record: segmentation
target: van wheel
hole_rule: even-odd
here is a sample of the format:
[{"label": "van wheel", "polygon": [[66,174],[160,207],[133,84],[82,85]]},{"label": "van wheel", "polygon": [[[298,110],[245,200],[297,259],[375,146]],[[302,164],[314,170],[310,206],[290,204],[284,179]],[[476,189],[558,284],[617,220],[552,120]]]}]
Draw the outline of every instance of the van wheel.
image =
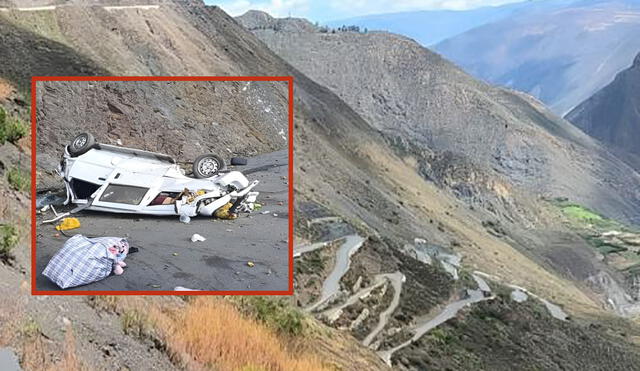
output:
[{"label": "van wheel", "polygon": [[95,139],[92,134],[88,133],[81,133],[74,138],[68,146],[68,151],[71,156],[74,157],[80,156],[90,150],[96,144]]},{"label": "van wheel", "polygon": [[225,169],[225,165],[224,160],[220,157],[216,155],[212,154],[206,154],[200,156],[194,161],[193,166],[193,173],[196,178],[208,178],[220,173],[218,172]]}]

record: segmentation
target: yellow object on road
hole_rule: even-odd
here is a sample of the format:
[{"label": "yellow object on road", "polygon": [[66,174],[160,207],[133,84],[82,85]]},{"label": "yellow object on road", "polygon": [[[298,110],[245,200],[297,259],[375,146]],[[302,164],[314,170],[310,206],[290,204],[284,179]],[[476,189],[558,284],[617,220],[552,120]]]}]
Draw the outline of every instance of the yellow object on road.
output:
[{"label": "yellow object on road", "polygon": [[56,230],[68,230],[78,228],[81,226],[80,221],[76,218],[64,218],[61,224],[56,226]]},{"label": "yellow object on road", "polygon": [[230,202],[217,209],[214,214],[216,218],[223,219],[232,220],[238,218],[237,214],[231,213],[229,213],[229,209],[234,205]]}]

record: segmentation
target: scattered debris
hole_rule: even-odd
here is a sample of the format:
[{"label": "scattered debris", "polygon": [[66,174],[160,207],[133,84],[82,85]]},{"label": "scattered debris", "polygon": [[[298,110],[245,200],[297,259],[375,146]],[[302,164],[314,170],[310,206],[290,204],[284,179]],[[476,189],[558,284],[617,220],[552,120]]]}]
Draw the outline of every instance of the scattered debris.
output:
[{"label": "scattered debris", "polygon": [[63,219],[61,224],[55,227],[57,231],[61,231],[75,229],[80,227],[81,226],[80,221],[76,218],[71,217],[69,218],[65,218]]},{"label": "scattered debris", "polygon": [[69,215],[73,212],[79,211],[80,210],[85,207],[86,207],[86,205],[78,206],[75,210],[74,208],[71,212],[67,212],[60,214],[58,214],[53,205],[48,205],[51,207],[49,207],[53,212],[55,217],[52,219],[44,220],[43,219],[42,224],[51,223],[63,218]]},{"label": "scattered debris", "polygon": [[205,241],[206,239],[206,238],[198,234],[193,234],[191,237],[191,241],[194,242],[198,242]]},{"label": "scattered debris", "polygon": [[193,289],[192,289],[180,286],[176,286],[174,289],[174,291],[201,291],[203,290]]},{"label": "scattered debris", "polygon": [[185,224],[189,224],[191,219],[188,215],[184,214],[181,214],[179,219],[180,221],[181,222]]},{"label": "scattered debris", "polygon": [[175,253],[172,253],[173,256],[177,256],[180,254],[173,252]]},{"label": "scattered debris", "polygon": [[65,198],[55,194],[48,194],[41,196],[37,197],[36,202],[36,208],[39,209],[43,212],[47,211],[49,205],[54,205],[58,206],[63,204],[65,202]]},{"label": "scattered debris", "polygon": [[252,261],[248,261],[250,262],[247,262],[247,265],[250,267],[254,267],[255,265]]},{"label": "scattered debris", "polygon": [[230,202],[229,202],[222,206],[214,212],[214,216],[217,218],[225,220],[230,220],[237,219],[238,215],[236,213],[230,212],[230,211],[233,206],[234,205]]}]

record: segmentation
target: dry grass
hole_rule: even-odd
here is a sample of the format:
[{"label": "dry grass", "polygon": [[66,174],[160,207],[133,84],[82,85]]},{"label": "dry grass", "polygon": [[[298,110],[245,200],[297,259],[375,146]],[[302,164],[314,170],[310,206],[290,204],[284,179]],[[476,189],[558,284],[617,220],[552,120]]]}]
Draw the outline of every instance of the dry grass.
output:
[{"label": "dry grass", "polygon": [[116,312],[118,308],[118,304],[121,296],[105,295],[98,295],[96,296],[92,296],[87,298],[88,304],[95,309],[99,311]]},{"label": "dry grass", "polygon": [[201,366],[210,367],[214,366],[221,370],[255,369],[274,370],[320,370],[325,369],[317,358],[307,355],[298,355],[286,349],[285,344],[274,332],[258,322],[244,317],[230,304],[224,300],[208,298],[198,298],[173,318],[162,316],[152,315],[158,327],[166,334],[165,341],[171,353],[187,363],[192,360]]},{"label": "dry grass", "polygon": [[[67,326],[64,347],[64,351],[61,358],[54,358],[59,354],[59,350],[55,345],[45,341],[42,335],[38,332],[31,331],[24,341],[22,348],[21,366],[25,370],[35,370],[56,371],[60,370],[71,371],[84,371],[90,369],[77,354],[75,337],[71,326]],[[32,324],[28,326],[32,329]]]},{"label": "dry grass", "polygon": [[223,370],[323,370],[328,369],[317,356],[294,345],[295,341],[277,333],[274,329],[243,314],[231,303],[224,299],[207,297],[190,300],[185,306],[177,307],[154,305],[148,302],[133,300],[119,303],[123,314],[123,326],[126,331],[135,336],[146,337],[161,343],[175,364],[190,370],[210,369]]},{"label": "dry grass", "polygon": [[77,356],[76,347],[76,342],[75,337],[72,330],[70,326],[69,326],[66,333],[65,340],[65,350],[64,355],[62,361],[55,365],[51,370],[88,370],[88,368],[81,359]]},{"label": "dry grass", "polygon": [[24,315],[24,309],[15,298],[9,297],[5,297],[0,307],[0,347],[11,346],[15,343],[19,334],[19,325]]}]

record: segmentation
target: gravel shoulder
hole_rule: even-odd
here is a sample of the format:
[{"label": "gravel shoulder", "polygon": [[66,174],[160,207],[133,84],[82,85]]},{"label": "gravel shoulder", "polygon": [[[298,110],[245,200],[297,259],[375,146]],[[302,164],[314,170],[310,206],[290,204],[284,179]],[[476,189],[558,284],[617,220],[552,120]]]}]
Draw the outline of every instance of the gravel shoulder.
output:
[{"label": "gravel shoulder", "polygon": [[[127,236],[132,246],[140,248],[138,252],[130,254],[126,260],[127,266],[123,275],[119,276],[112,275],[101,281],[67,290],[173,290],[177,285],[194,289],[217,290],[287,290],[289,269],[288,226],[288,162],[287,151],[278,151],[250,158],[247,166],[239,168],[250,180],[257,179],[261,182],[255,189],[260,192],[258,201],[264,205],[262,209],[249,214],[241,214],[238,219],[229,221],[197,216],[188,224],[179,223],[178,217],[159,217],[129,214],[114,214],[86,211],[75,214],[82,224],[80,228],[65,232],[70,235],[83,234],[91,237],[104,236]],[[66,240],[66,236],[55,237],[56,231],[53,224],[41,224],[42,220],[52,217],[49,211],[46,215],[37,215],[36,274],[36,286],[38,290],[60,290],[57,286],[41,274],[46,264]],[[208,239],[203,242],[191,242],[190,238],[195,232]],[[255,263],[253,267],[249,267],[249,262]]]}]

